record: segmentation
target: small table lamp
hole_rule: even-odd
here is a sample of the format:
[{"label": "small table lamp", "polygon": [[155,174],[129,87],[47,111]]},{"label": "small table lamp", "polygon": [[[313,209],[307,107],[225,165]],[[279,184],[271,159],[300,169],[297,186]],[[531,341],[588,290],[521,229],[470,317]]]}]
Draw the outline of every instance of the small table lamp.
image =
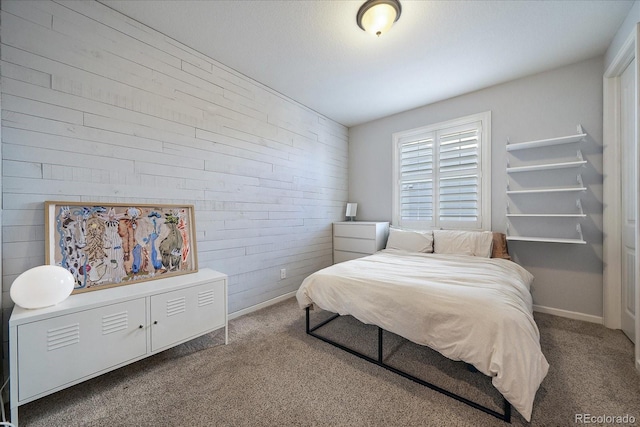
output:
[{"label": "small table lamp", "polygon": [[16,305],[28,309],[33,309],[51,306],[59,303],[65,300],[72,292],[74,288],[75,280],[73,276],[69,271],[62,267],[53,265],[44,265],[29,269],[18,276],[11,285],[10,292],[11,298]]},{"label": "small table lamp", "polygon": [[345,216],[347,221],[355,221],[356,214],[357,210],[357,203],[347,203],[346,208]]}]

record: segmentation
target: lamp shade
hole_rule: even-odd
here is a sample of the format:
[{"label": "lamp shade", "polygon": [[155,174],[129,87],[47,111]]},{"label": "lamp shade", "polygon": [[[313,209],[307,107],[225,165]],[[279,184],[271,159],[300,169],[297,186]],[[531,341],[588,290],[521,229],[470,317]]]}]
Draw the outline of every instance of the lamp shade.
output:
[{"label": "lamp shade", "polygon": [[369,0],[360,7],[357,16],[357,22],[361,29],[378,36],[387,32],[398,19],[401,12],[401,7],[398,0]]},{"label": "lamp shade", "polygon": [[10,295],[13,302],[21,307],[28,309],[32,309],[41,308],[54,305],[59,303],[66,299],[72,292],[74,288],[75,280],[72,274],[63,267],[51,265],[44,265],[29,269],[18,276],[11,285],[10,291]]}]

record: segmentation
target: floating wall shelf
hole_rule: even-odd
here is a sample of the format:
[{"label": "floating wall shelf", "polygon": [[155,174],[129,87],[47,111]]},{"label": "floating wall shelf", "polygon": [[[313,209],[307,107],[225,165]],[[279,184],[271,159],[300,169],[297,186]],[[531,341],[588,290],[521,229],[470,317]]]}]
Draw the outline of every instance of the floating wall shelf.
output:
[{"label": "floating wall shelf", "polygon": [[538,171],[558,169],[566,168],[579,167],[584,165],[588,162],[585,160],[576,160],[578,161],[564,162],[558,163],[542,164],[525,166],[511,167],[507,167],[507,173],[523,172],[534,171]]},{"label": "floating wall shelf", "polygon": [[586,244],[586,241],[584,240],[580,224],[576,224],[576,231],[578,235],[578,238],[561,238],[545,237],[523,236],[519,236],[509,235],[509,224],[507,224],[507,234],[506,239],[509,241],[515,241],[538,242],[555,243],[578,244]]},{"label": "floating wall shelf", "polygon": [[539,189],[517,190],[507,190],[507,194],[511,195],[518,194],[525,194],[546,193],[569,192],[580,192],[588,190],[586,187],[567,187],[565,188],[555,188]]},{"label": "floating wall shelf", "polygon": [[547,238],[535,237],[513,236],[508,236],[505,238],[509,241],[519,241],[538,242],[557,243],[580,244],[586,244],[586,241],[579,239],[563,239]]},{"label": "floating wall shelf", "polygon": [[542,147],[558,145],[572,143],[581,141],[587,134],[583,132],[582,126],[578,124],[577,129],[578,134],[567,136],[547,139],[524,142],[511,144],[507,143],[506,150],[508,151],[512,151]]},{"label": "floating wall shelf", "polygon": [[521,217],[560,218],[575,218],[586,217],[586,214],[584,214],[581,202],[578,198],[575,203],[577,208],[578,212],[572,213],[509,213],[510,205],[507,201],[507,210],[506,217]]},{"label": "floating wall shelf", "polygon": [[582,177],[579,173],[576,178],[577,184],[576,186],[561,187],[543,188],[512,190],[510,188],[510,182],[507,178],[507,189],[506,194],[510,195],[527,194],[535,194],[554,193],[577,192],[582,192],[587,190],[583,182]]},{"label": "floating wall shelf", "polygon": [[509,213],[505,215],[508,217],[540,217],[555,218],[553,217],[560,218],[575,218],[586,217],[586,214],[574,213],[576,214],[521,214],[523,213],[515,214],[511,214]]}]

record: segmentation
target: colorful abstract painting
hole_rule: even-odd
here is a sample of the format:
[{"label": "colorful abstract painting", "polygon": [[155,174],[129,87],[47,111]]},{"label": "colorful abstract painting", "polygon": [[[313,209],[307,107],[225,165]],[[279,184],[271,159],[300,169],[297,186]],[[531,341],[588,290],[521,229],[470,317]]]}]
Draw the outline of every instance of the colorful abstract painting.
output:
[{"label": "colorful abstract painting", "polygon": [[74,293],[100,289],[197,271],[197,262],[194,215],[193,206],[163,205],[132,205],[96,204],[69,202],[49,202],[45,203],[46,247],[46,263],[64,267],[71,272],[76,281]]}]

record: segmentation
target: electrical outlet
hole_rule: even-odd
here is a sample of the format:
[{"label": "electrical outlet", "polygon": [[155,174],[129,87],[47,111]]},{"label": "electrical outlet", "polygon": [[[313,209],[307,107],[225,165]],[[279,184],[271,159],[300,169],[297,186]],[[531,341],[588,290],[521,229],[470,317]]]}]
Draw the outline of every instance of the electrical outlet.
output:
[{"label": "electrical outlet", "polygon": [[281,279],[285,279],[286,277],[286,269],[284,268],[280,270],[280,277]]}]

